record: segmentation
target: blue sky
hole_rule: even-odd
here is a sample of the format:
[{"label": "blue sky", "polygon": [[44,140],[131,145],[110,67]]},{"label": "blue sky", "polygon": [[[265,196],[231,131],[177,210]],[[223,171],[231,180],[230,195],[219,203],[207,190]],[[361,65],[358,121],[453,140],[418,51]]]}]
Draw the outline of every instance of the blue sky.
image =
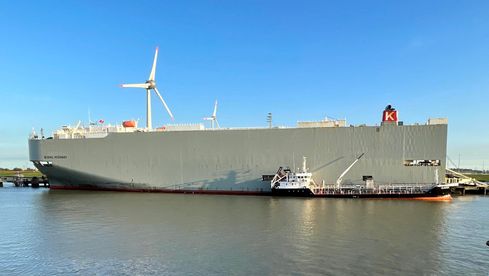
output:
[{"label": "blue sky", "polygon": [[[127,119],[145,119],[145,90],[118,88],[119,84],[145,81],[148,77],[155,47],[160,47],[156,79],[159,87],[175,116],[175,123],[201,122],[201,118],[211,114],[215,98],[219,101],[218,119],[222,126],[266,126],[266,113],[273,112],[274,124],[293,126],[297,120],[318,120],[325,117],[346,118],[350,124],[379,124],[384,106],[390,102],[400,111],[400,119],[407,123],[424,122],[430,117],[449,117],[448,155],[457,162],[460,153],[462,166],[481,169],[483,160],[489,168],[489,1],[266,1],[0,1],[0,115],[3,121],[0,130],[0,167],[28,166],[27,137],[32,128],[44,128],[48,134],[63,124],[75,124],[80,119],[86,121],[89,108],[93,118],[115,123]],[[168,124],[169,119],[160,103],[153,97],[153,125]]]}]

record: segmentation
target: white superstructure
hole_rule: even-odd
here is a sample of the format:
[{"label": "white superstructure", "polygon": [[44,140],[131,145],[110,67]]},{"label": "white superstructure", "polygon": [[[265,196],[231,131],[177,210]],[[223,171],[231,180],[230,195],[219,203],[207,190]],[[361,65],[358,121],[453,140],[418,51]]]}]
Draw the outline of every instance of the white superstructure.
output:
[{"label": "white superstructure", "polygon": [[306,165],[307,158],[303,156],[303,162],[302,169],[298,170],[298,172],[293,172],[288,168],[283,169],[281,166],[278,171],[274,177],[271,182],[271,189],[308,189],[313,187],[311,186],[317,186],[312,178],[312,173],[308,171],[307,164]]}]

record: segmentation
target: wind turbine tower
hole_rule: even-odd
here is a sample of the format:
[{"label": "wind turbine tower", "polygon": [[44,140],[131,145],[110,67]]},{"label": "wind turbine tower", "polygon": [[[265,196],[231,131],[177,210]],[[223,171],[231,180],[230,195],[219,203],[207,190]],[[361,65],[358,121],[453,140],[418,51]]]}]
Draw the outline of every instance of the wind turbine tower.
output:
[{"label": "wind turbine tower", "polygon": [[216,125],[218,129],[219,128],[220,128],[219,124],[217,120],[217,107],[218,103],[216,99],[213,112],[213,114],[209,117],[204,118],[202,119],[207,120],[211,122],[211,128],[215,128]]},{"label": "wind turbine tower", "polygon": [[151,102],[151,90],[153,90],[159,98],[163,104],[171,119],[174,120],[173,114],[172,113],[161,95],[158,90],[156,86],[155,78],[156,68],[158,53],[158,48],[157,46],[155,53],[153,64],[148,80],[144,83],[134,84],[122,84],[121,87],[126,88],[142,88],[146,90],[147,106],[147,119],[146,128],[151,131],[152,127],[152,123]]}]

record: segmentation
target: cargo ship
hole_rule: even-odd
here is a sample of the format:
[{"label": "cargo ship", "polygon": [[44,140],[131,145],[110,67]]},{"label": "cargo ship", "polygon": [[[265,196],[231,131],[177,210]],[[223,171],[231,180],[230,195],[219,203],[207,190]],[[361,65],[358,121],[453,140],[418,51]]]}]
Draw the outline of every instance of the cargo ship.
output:
[{"label": "cargo ship", "polygon": [[293,165],[304,156],[308,156],[309,172],[325,183],[333,183],[360,153],[366,154],[342,179],[343,187],[363,185],[368,178],[375,179],[375,185],[397,187],[421,187],[444,182],[446,163],[447,119],[429,119],[426,123],[407,125],[398,120],[398,111],[389,106],[383,111],[380,125],[347,125],[346,120],[327,119],[307,122],[299,122],[293,127],[275,127],[271,126],[260,128],[220,128],[217,122],[217,102],[211,117],[207,118],[213,125],[209,128],[202,123],[181,125],[169,124],[163,127],[153,128],[151,120],[151,93],[155,92],[172,119],[173,115],[156,86],[155,77],[157,56],[156,52],[149,79],[144,83],[122,85],[146,90],[147,113],[146,126],[141,128],[136,121],[127,121],[112,125],[102,122],[64,126],[57,130],[49,137],[32,133],[29,139],[29,157],[36,168],[50,179],[50,189],[83,189],[152,192],[271,195],[273,191],[270,182],[277,167],[283,164]]}]

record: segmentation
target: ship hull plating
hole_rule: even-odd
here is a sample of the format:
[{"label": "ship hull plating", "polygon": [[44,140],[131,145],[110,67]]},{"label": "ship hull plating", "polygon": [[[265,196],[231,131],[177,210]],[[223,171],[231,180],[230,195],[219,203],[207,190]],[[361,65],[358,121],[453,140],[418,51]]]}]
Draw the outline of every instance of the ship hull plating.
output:
[{"label": "ship hull plating", "polygon": [[[444,182],[447,130],[447,125],[417,125],[409,126],[351,127],[325,128],[227,129],[219,130],[122,133],[110,133],[104,138],[76,139],[29,139],[30,159],[38,169],[50,179],[51,189],[93,189],[135,191],[246,194],[271,194],[270,181],[262,181],[262,176],[274,173],[278,165],[287,164],[293,166],[304,156],[308,157],[308,166],[315,180],[332,184],[359,153],[366,152],[365,157],[343,178],[343,183],[354,185],[363,183],[362,176],[372,176],[377,183],[387,184],[424,183],[434,183],[437,173],[440,182]],[[440,160],[439,166],[406,166],[406,160]]]}]

